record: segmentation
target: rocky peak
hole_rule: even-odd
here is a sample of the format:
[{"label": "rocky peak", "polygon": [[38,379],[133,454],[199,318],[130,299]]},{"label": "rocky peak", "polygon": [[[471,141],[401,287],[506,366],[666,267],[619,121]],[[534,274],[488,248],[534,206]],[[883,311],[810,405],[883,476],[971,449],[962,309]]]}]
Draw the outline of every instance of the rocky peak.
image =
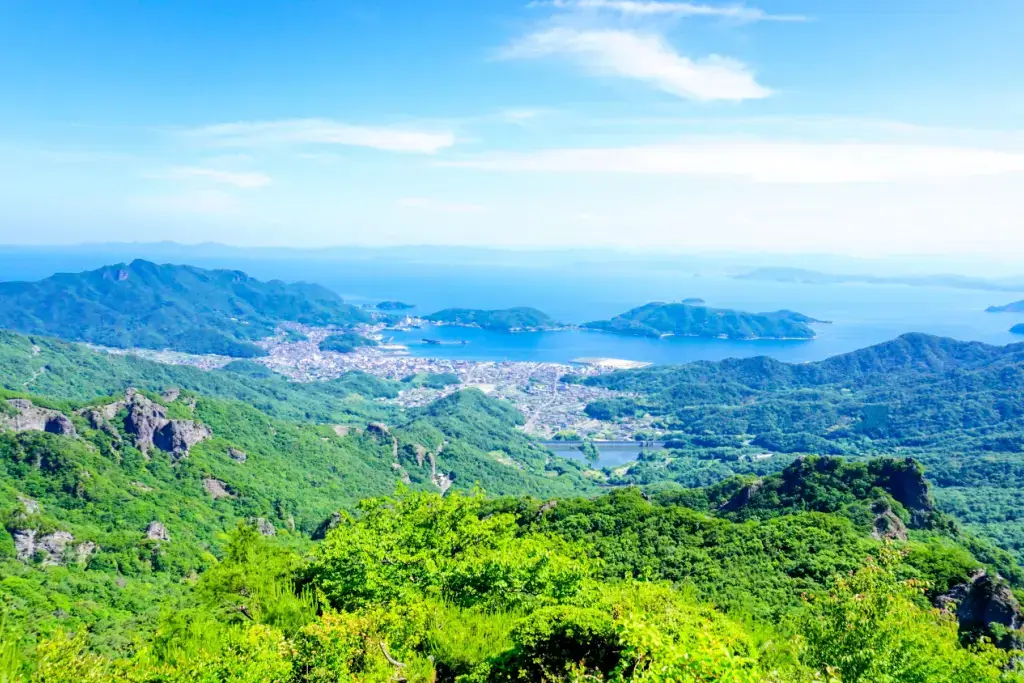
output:
[{"label": "rocky peak", "polygon": [[29,399],[8,399],[7,403],[18,412],[14,415],[0,414],[0,427],[5,427],[17,431],[40,431],[72,437],[76,437],[76,430],[71,420],[61,412],[40,407],[35,405]]},{"label": "rocky peak", "polygon": [[129,389],[126,393],[125,405],[128,411],[124,424],[125,431],[135,437],[135,446],[146,455],[154,447],[172,454],[174,460],[178,460],[187,456],[192,446],[212,436],[212,432],[205,425],[189,420],[172,420],[167,418],[167,409],[133,389]]}]

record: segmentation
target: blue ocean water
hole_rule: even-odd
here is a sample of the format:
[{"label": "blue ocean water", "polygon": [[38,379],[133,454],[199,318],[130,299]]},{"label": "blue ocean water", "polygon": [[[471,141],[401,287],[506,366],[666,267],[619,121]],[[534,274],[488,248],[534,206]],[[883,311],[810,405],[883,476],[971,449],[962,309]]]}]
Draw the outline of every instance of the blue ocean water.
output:
[{"label": "blue ocean water", "polygon": [[[505,334],[456,327],[428,328],[394,335],[415,355],[480,360],[526,360],[566,362],[579,357],[610,357],[658,363],[766,355],[793,362],[813,361],[889,340],[908,332],[920,332],[997,344],[1023,342],[1024,338],[1008,333],[1011,326],[1024,321],[1024,315],[985,313],[986,306],[1024,299],[1024,292],[1017,293],[900,285],[848,284],[813,285],[736,279],[725,275],[697,275],[684,264],[640,264],[634,261],[525,266],[450,265],[369,259],[344,261],[194,256],[160,259],[206,267],[234,267],[262,279],[305,280],[331,288],[355,304],[397,299],[417,305],[414,313],[427,314],[447,307],[496,308],[531,305],[562,321],[572,323],[608,318],[643,303],[701,297],[711,306],[751,311],[794,310],[833,324],[817,326],[818,338],[808,341],[739,341],[688,338],[648,339],[581,331]],[[133,255],[77,251],[69,254],[11,255],[0,256],[0,279],[38,279],[59,270],[74,271],[128,259]],[[424,345],[421,338],[468,341],[467,345]]]},{"label": "blue ocean water", "polygon": [[[1024,315],[985,313],[987,306],[1024,298],[1024,294],[901,285],[844,284],[814,285],[743,280],[725,276],[696,276],[687,272],[588,265],[561,269],[491,268],[420,266],[395,271],[377,264],[371,273],[354,268],[342,273],[323,274],[318,280],[354,302],[397,299],[418,305],[414,312],[429,313],[447,307],[496,308],[523,305],[536,307],[561,321],[573,323],[608,318],[645,302],[701,297],[711,306],[756,311],[791,309],[832,323],[816,326],[818,338],[806,341],[742,341],[690,338],[647,339],[583,331],[507,334],[467,328],[430,326],[395,335],[395,342],[407,344],[414,355],[477,360],[524,360],[566,362],[579,357],[609,357],[657,363],[670,363],[766,355],[793,362],[814,361],[892,339],[906,332],[920,332],[997,344],[1024,341],[1009,331]],[[422,338],[468,342],[464,345],[424,345]]]}]

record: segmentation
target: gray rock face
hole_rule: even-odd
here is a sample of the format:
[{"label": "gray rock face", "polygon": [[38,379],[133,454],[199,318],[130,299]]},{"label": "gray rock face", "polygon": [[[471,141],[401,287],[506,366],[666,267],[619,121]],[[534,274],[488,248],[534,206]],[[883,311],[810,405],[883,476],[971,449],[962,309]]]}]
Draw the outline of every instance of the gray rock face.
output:
[{"label": "gray rock face", "polygon": [[225,483],[219,480],[212,478],[207,478],[203,480],[204,488],[215,500],[221,498],[230,498],[235,496],[227,489]]},{"label": "gray rock face", "polygon": [[228,454],[231,458],[237,462],[242,463],[246,462],[247,458],[247,454],[243,451],[232,447],[228,449]]},{"label": "gray rock face", "polygon": [[162,393],[162,398],[169,403],[174,402],[180,395],[180,389],[176,388],[169,388]]},{"label": "gray rock face", "polygon": [[[961,633],[991,634],[992,624],[998,624],[1008,631],[1015,631],[1024,626],[1024,613],[1006,581],[998,576],[992,576],[983,571],[979,571],[970,577],[968,582],[956,586],[947,593],[935,600],[940,608],[947,609],[955,605],[957,617]],[[1009,647],[1016,641],[1015,634],[1005,635],[1004,642],[995,642],[1002,647]]]},{"label": "gray rock face", "polygon": [[67,556],[67,548],[74,540],[73,535],[65,531],[57,531],[40,537],[35,529],[17,529],[12,533],[17,559],[24,562],[31,562],[37,555],[44,566],[65,564]]},{"label": "gray rock face", "polygon": [[16,410],[17,414],[12,416],[0,415],[0,426],[6,427],[16,431],[42,431],[72,437],[76,437],[76,431],[74,425],[66,415],[57,411],[36,406],[30,401],[26,399],[10,399],[6,402]]},{"label": "gray rock face", "polygon": [[328,532],[340,525],[342,518],[341,512],[334,512],[320,524],[310,537],[314,540],[323,540]]},{"label": "gray rock face", "polygon": [[725,512],[733,512],[738,510],[750,503],[750,502],[764,484],[760,479],[744,487],[739,491],[728,501],[719,508]]},{"label": "gray rock face", "polygon": [[166,408],[154,402],[135,390],[129,389],[125,396],[128,413],[125,419],[125,431],[135,437],[136,447],[146,455],[154,447],[172,454],[174,461],[187,457],[192,446],[210,437],[212,433],[206,426],[187,420],[171,420],[166,417]]},{"label": "gray rock face", "polygon": [[872,509],[876,516],[873,525],[872,536],[877,539],[891,539],[905,541],[908,539],[908,531],[906,526],[899,516],[887,505]]},{"label": "gray rock face", "polygon": [[262,517],[257,517],[255,518],[250,518],[249,523],[255,527],[263,536],[276,536],[276,529],[270,521]]},{"label": "gray rock face", "polygon": [[38,501],[26,496],[17,493],[16,498],[21,504],[25,513],[29,515],[39,512],[40,508]]},{"label": "gray rock face", "polygon": [[146,538],[151,540],[160,541],[170,541],[170,536],[166,527],[158,521],[153,520],[148,526],[146,532]]}]

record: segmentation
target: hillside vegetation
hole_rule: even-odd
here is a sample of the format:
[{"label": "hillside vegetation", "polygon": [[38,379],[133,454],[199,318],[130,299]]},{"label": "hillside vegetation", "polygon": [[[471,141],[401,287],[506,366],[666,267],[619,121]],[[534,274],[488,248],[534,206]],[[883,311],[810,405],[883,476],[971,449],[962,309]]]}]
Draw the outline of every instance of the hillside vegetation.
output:
[{"label": "hillside vegetation", "polygon": [[801,314],[789,311],[780,311],[768,313],[751,313],[726,309],[719,309],[685,303],[670,303],[654,302],[632,309],[609,320],[584,323],[583,328],[628,335],[653,337],[674,336],[718,337],[733,339],[811,339],[816,335],[809,323],[820,322]]},{"label": "hillside vegetation", "polygon": [[289,284],[278,281],[262,282],[237,271],[203,269],[179,265],[160,265],[137,259],[131,263],[108,266],[93,271],[71,274],[57,274],[37,282],[0,282],[0,327],[25,333],[53,336],[121,348],[172,349],[185,352],[243,357],[261,356],[264,352],[251,342],[271,336],[280,320],[319,325],[346,325],[367,320],[367,314],[357,307],[344,303],[335,293],[317,285],[301,283]]},{"label": "hillside vegetation", "polygon": [[447,309],[425,316],[425,320],[438,323],[479,327],[483,329],[505,332],[540,330],[557,327],[558,323],[548,315],[534,308],[526,307],[517,307],[508,309],[492,310],[468,309],[455,308]]}]

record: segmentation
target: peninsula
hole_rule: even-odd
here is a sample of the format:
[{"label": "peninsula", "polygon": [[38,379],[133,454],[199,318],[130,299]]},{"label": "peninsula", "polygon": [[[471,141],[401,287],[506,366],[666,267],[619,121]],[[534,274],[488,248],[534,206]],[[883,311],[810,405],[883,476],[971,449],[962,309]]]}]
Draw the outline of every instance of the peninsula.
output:
[{"label": "peninsula", "polygon": [[1024,300],[1022,300],[999,306],[993,305],[986,309],[987,312],[998,313],[1024,313]]},{"label": "peninsula", "polygon": [[680,303],[653,302],[633,309],[608,320],[584,323],[581,328],[627,335],[652,337],[685,336],[748,340],[763,339],[813,339],[816,335],[811,324],[824,322],[796,312],[786,310],[764,313],[752,313],[727,309],[719,309]]},{"label": "peninsula", "polygon": [[156,264],[142,259],[79,273],[60,273],[36,282],[0,282],[0,327],[27,334],[42,334],[118,348],[142,348],[251,358],[265,354],[254,342],[273,336],[280,322],[343,326],[371,321],[370,315],[322,286],[305,283],[290,284],[276,280],[263,282],[236,270],[208,270],[184,265]]},{"label": "peninsula", "polygon": [[423,317],[424,320],[437,324],[463,326],[503,332],[529,332],[555,329],[560,326],[553,318],[535,308],[527,307],[516,307],[507,309],[490,310],[455,308],[445,309]]}]

